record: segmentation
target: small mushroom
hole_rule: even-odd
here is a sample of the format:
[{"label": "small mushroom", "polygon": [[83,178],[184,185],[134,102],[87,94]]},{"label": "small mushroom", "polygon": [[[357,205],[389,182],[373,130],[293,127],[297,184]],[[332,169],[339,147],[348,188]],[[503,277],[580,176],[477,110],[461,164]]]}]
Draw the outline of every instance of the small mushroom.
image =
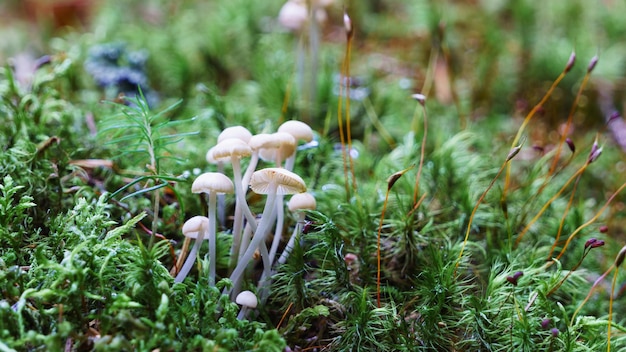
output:
[{"label": "small mushroom", "polygon": [[[284,155],[280,156],[279,160],[284,160],[284,168],[290,171],[292,171],[294,167],[296,154],[296,147],[297,141],[301,140],[308,143],[313,139],[313,131],[306,123],[295,120],[285,121],[281,126],[279,126],[277,134],[281,135],[286,133],[292,136],[294,141],[294,145],[291,145],[291,138],[283,137],[285,141],[283,146],[279,149]],[[284,217],[284,201],[282,196],[279,196],[276,202],[276,225],[274,238],[269,252],[272,264],[277,251],[283,233]]]},{"label": "small mushroom", "polygon": [[[207,152],[207,160],[211,159],[222,162],[229,161],[231,162],[233,170],[236,199],[234,220],[233,227],[233,245],[230,249],[237,249],[243,232],[244,216],[250,223],[254,224],[254,217],[249,208],[245,196],[245,191],[242,187],[241,158],[246,157],[251,155],[252,151],[249,145],[241,139],[230,138],[221,141]],[[232,253],[231,258],[236,257],[236,253]]]},{"label": "small mushroom", "polygon": [[[216,269],[216,219],[217,193],[233,193],[234,186],[232,181],[228,177],[220,173],[210,172],[199,175],[194,181],[192,185],[192,193],[206,193],[209,195],[208,224],[209,248],[209,285],[215,285]],[[190,254],[181,270],[175,278],[175,282],[182,282],[187,275],[195,261],[198,252],[200,248],[204,233],[200,233],[192,250],[193,256]]]},{"label": "small mushroom", "polygon": [[242,179],[242,185],[244,189],[247,189],[249,185],[249,181],[252,174],[255,170],[258,163],[259,155],[259,151],[263,149],[274,149],[280,147],[280,141],[271,134],[265,133],[262,133],[252,136],[249,141],[248,144],[252,150],[251,160]]},{"label": "small mushroom", "polygon": [[[217,141],[218,144],[224,140],[232,138],[239,139],[247,143],[250,139],[252,135],[249,130],[242,126],[233,126],[225,128],[218,136]],[[224,195],[218,195],[218,217],[220,225],[224,225],[226,219],[225,200]],[[224,173],[224,162],[222,161],[213,160],[211,156],[207,154],[207,159],[209,163],[213,164],[217,164],[217,171],[223,173]]]},{"label": "small mushroom", "polygon": [[[183,225],[182,232],[186,239],[185,244],[191,239],[195,239],[197,243],[201,243],[205,236],[209,226],[209,218],[202,216],[195,216],[186,221]],[[174,282],[182,282],[190,270],[195,260],[199,246],[194,245],[182,268],[178,272]],[[186,249],[184,245],[180,255],[181,257],[185,256]]]},{"label": "small mushroom", "polygon": [[[234,285],[233,294],[237,294],[237,288],[244,272],[256,249],[265,246],[264,241],[268,232],[271,230],[273,214],[276,208],[275,201],[278,195],[301,193],[306,191],[306,185],[303,180],[299,176],[292,172],[281,168],[266,168],[254,172],[251,178],[250,186],[255,193],[262,194],[266,194],[267,198],[260,222],[247,249],[231,274],[230,278]],[[269,278],[269,271],[271,267],[269,257],[264,259],[264,276]],[[261,250],[262,257],[265,251]]]},{"label": "small mushroom", "polygon": [[[261,149],[259,152],[260,157],[264,160],[273,161],[277,167],[281,167],[283,161],[288,160],[295,154],[296,146],[296,140],[293,135],[286,132],[276,132],[270,135],[279,144],[279,148],[265,149]],[[276,212],[272,214],[272,221],[276,222],[275,234],[282,233],[284,221],[284,202],[282,194],[277,196],[276,203]],[[276,251],[278,243],[274,242],[271,247]]]},{"label": "small mushroom", "polygon": [[258,306],[258,301],[256,296],[253,292],[246,290],[238,294],[235,300],[236,303],[242,306],[242,307],[237,316],[237,320],[241,320],[245,318],[247,314],[249,309],[254,309]]},{"label": "small mushroom", "polygon": [[227,139],[239,139],[247,143],[248,143],[252,135],[249,130],[242,126],[232,126],[224,129],[219,135],[217,140],[218,144],[223,141]]},{"label": "small mushroom", "polygon": [[284,161],[295,152],[296,146],[296,141],[294,137],[290,134],[285,132],[276,132],[270,135],[278,142],[279,146],[278,148],[270,149],[260,149],[259,154],[260,158],[267,161],[271,161],[275,163],[276,167],[281,167]]},{"label": "small mushroom", "polygon": [[[302,31],[309,20],[309,11],[307,7],[307,2],[304,0],[288,0],[279,11],[278,18],[279,24],[288,30],[296,32]],[[318,24],[322,24],[326,21],[328,16],[325,8],[331,5],[333,1],[329,0],[323,0],[319,1],[311,1],[311,8],[315,14],[315,19]]]},{"label": "small mushroom", "polygon": [[[283,132],[288,133],[292,135],[296,141],[303,141],[307,143],[312,141],[314,137],[313,132],[310,126],[303,122],[295,120],[290,120],[285,122],[278,128],[278,132]],[[285,161],[285,168],[292,171],[294,166],[296,153],[295,154],[295,150]]]}]

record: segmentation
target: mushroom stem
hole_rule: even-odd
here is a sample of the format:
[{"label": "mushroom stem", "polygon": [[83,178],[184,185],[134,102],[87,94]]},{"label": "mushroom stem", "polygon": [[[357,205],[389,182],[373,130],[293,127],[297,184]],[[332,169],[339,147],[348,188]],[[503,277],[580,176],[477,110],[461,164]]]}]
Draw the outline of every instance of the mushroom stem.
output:
[{"label": "mushroom stem", "polygon": [[296,240],[299,236],[306,214],[301,212],[298,216],[298,220],[296,224],[293,232],[284,250],[278,260],[278,264],[280,265],[285,263],[290,253],[294,246]]},{"label": "mushroom stem", "polygon": [[250,179],[257,166],[259,158],[259,155],[258,150],[253,150],[250,161],[246,170],[242,178],[242,187],[244,190],[248,188]]},{"label": "mushroom stem", "polygon": [[[238,258],[237,263],[241,262],[241,258],[248,247],[250,242],[250,238],[252,233],[252,228],[247,223],[244,230],[243,236],[239,250],[240,257]],[[264,270],[260,282],[266,275],[266,270],[270,274],[269,270],[265,269],[271,267],[269,256],[266,245],[262,245],[259,249],[264,267]],[[233,292],[239,292],[241,288],[241,279],[237,282],[233,282]]]},{"label": "mushroom stem", "polygon": [[[261,220],[256,230],[248,247],[239,261],[231,274],[230,279],[233,283],[235,289],[237,284],[241,279],[245,269],[252,258],[255,251],[261,245],[265,246],[264,242],[266,235],[269,231],[273,222],[271,220],[275,209],[276,193],[277,184],[272,181],[272,192],[268,192],[265,206],[263,211]],[[231,297],[236,296],[239,292],[233,291]]]},{"label": "mushroom stem", "polygon": [[216,277],[216,267],[217,263],[216,248],[216,216],[217,194],[216,192],[209,192],[209,209],[208,213],[209,223],[209,277],[208,284],[211,288],[215,285]]},{"label": "mushroom stem", "polygon": [[[264,243],[259,246],[262,261],[263,265],[263,272],[261,277],[258,283],[257,290],[258,295],[261,302],[265,302],[266,299],[269,294],[269,286],[271,283],[270,277],[271,275],[271,263],[267,248]],[[268,281],[266,284],[266,280]]]},{"label": "mushroom stem", "polygon": [[272,243],[269,253],[270,263],[273,263],[276,255],[277,250],[282,238],[283,227],[284,223],[284,195],[277,195],[276,206],[276,226]]},{"label": "mushroom stem", "polygon": [[248,311],[249,310],[247,306],[242,306],[242,307],[239,312],[237,316],[238,321],[239,320],[243,320],[246,316]]},{"label": "mushroom stem", "polygon": [[246,223],[240,245],[238,253],[237,262],[241,261],[241,259],[243,255],[247,249],[250,243],[250,239],[252,235],[252,231],[253,231],[250,225],[250,223]]},{"label": "mushroom stem", "polygon": [[195,262],[197,254],[204,238],[205,232],[204,230],[200,231],[196,240],[183,266],[178,273],[174,281],[177,283],[182,282],[186,277],[190,271],[192,267]]},{"label": "mushroom stem", "polygon": [[232,163],[234,178],[234,182],[236,198],[235,215],[233,227],[233,240],[230,253],[231,265],[234,264],[233,260],[239,256],[238,253],[239,248],[243,231],[243,220],[244,215],[253,230],[256,229],[256,220],[249,208],[245,196],[245,191],[242,186],[242,182],[241,169],[239,161],[237,158],[233,158]]},{"label": "mushroom stem", "polygon": [[[218,213],[218,217],[220,226],[225,226],[226,222],[226,209],[225,194],[219,194],[217,200],[219,207],[217,211]],[[224,162],[220,161],[217,161],[217,172],[224,174]]]}]

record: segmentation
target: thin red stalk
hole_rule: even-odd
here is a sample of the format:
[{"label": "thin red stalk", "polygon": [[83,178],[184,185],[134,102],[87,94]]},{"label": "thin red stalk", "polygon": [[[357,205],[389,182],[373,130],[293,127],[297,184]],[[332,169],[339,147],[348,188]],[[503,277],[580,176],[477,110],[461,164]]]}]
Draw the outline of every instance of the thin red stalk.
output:
[{"label": "thin red stalk", "polygon": [[607,352],[611,352],[611,333],[612,319],[613,297],[617,276],[618,276],[619,266],[616,266],[612,282],[611,289],[609,296],[610,297],[609,308],[608,321],[607,342]]},{"label": "thin red stalk", "polygon": [[547,293],[546,297],[548,297],[558,290],[562,285],[569,277],[582,263],[584,259],[590,251],[590,248],[586,248],[584,252],[582,257],[576,265],[571,269],[569,271],[561,281]]},{"label": "thin red stalk", "polygon": [[389,195],[390,191],[390,187],[388,187],[386,194],[384,203],[383,208],[381,214],[377,236],[377,307],[380,308],[381,306],[381,289],[380,291],[381,280],[381,234],[383,223]]},{"label": "thin red stalk", "polygon": [[536,193],[537,195],[541,193],[549,183],[550,177],[554,175],[557,169],[558,162],[559,162],[562,149],[567,137],[570,128],[573,121],[573,116],[583,91],[589,79],[597,58],[595,56],[591,64],[590,64],[577,93],[574,101],[571,107],[565,127],[561,134],[561,137],[556,149],[553,161],[547,175],[544,180],[543,184],[539,188]]},{"label": "thin red stalk", "polygon": [[591,296],[595,288],[606,276],[611,271],[612,271],[616,264],[612,264],[609,269],[603,273],[600,277],[596,279],[589,292],[585,299],[584,299],[573,314],[570,322],[570,326],[574,324],[574,320],[581,308],[584,306]]},{"label": "thin red stalk", "polygon": [[558,230],[557,235],[554,241],[547,259],[548,261],[551,258],[557,245],[563,230],[565,220],[568,213],[573,203],[575,193],[580,180],[582,175],[582,172],[576,179],[573,186],[568,202],[560,221]]},{"label": "thin red stalk", "polygon": [[525,227],[520,233],[517,238],[515,243],[515,247],[517,247],[521,241],[524,236],[530,228],[539,218],[547,209],[565,190],[569,184],[581,174],[585,170],[589,163],[585,163],[579,170],[571,176],[556,194],[547,201],[541,209],[529,223]]},{"label": "thin red stalk", "polygon": [[626,187],[626,183],[624,183],[611,195],[607,201],[602,207],[590,220],[585,223],[581,225],[570,235],[565,244],[561,252],[557,257],[559,260],[563,254],[573,238],[582,230],[597,220],[597,219],[604,211],[616,196]]},{"label": "thin red stalk", "polygon": [[592,72],[592,68],[588,69],[585,75],[577,93],[574,101],[571,107],[565,127],[561,135],[553,161],[553,162],[549,171],[549,175],[553,174],[556,169],[562,148],[572,123],[574,114],[583,91],[586,86]]},{"label": "thin red stalk", "polygon": [[[555,89],[565,76],[571,69],[573,65],[575,59],[575,55],[573,52],[565,68],[564,69],[553,83],[549,89],[542,98],[531,110],[527,115],[524,120],[517,133],[511,145],[512,147],[517,145],[525,128],[540,108],[542,108],[545,103],[552,94]],[[503,186],[502,202],[506,202],[506,196],[510,183],[510,170],[511,172],[510,165],[506,168],[504,188]]]},{"label": "thin red stalk", "polygon": [[488,186],[485,190],[481,195],[475,205],[470,216],[467,227],[462,247],[459,256],[455,265],[454,275],[456,276],[456,272],[461,261],[462,256],[469,237],[470,232],[472,223],[476,212],[480,204],[481,204],[489,190],[492,188],[498,178],[504,170],[512,158],[518,153],[522,146],[517,146],[511,151],[504,162],[501,166],[496,175],[490,182]]},{"label": "thin red stalk", "polygon": [[380,308],[381,306],[380,292],[381,274],[381,251],[380,249],[382,228],[390,191],[393,186],[399,179],[403,175],[415,166],[413,165],[405,169],[395,173],[387,179],[387,189],[384,202],[378,229],[377,238],[377,307]]},{"label": "thin red stalk", "polygon": [[422,204],[427,194],[428,193],[424,193],[420,198],[415,204],[412,209],[411,209],[407,215],[407,216],[411,216],[414,211]]},{"label": "thin red stalk", "polygon": [[288,313],[291,309],[294,303],[292,302],[290,302],[290,303],[285,311],[276,327],[276,329],[279,329],[286,317]]}]

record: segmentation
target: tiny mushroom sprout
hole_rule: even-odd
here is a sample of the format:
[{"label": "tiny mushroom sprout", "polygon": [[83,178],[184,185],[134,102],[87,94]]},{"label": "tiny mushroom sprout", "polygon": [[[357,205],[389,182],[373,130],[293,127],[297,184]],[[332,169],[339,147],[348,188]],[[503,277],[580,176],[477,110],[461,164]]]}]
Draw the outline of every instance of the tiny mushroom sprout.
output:
[{"label": "tiny mushroom sprout", "polygon": [[[234,186],[232,181],[228,177],[220,173],[210,172],[199,175],[192,184],[192,193],[207,193],[209,196],[208,219],[209,253],[209,285],[215,285],[216,267],[216,212],[217,194],[228,193],[233,193]],[[175,282],[182,282],[187,275],[193,264],[195,262],[196,256],[200,248],[203,237],[201,233],[196,240],[192,252],[195,255],[190,254],[178,275],[176,277]]]},{"label": "tiny mushroom sprout", "polygon": [[[280,125],[277,132],[283,132],[291,134],[295,138],[296,142],[301,140],[307,143],[312,141],[314,137],[313,132],[310,126],[303,122],[295,120],[289,120]],[[294,166],[295,160],[295,152],[287,158],[285,162],[285,168],[292,171]]]},{"label": "tiny mushroom sprout", "polygon": [[245,318],[247,313],[249,309],[254,309],[258,306],[258,301],[256,296],[253,292],[246,290],[238,294],[235,300],[237,304],[242,306],[242,307],[238,314],[237,319],[241,320]]},{"label": "tiny mushroom sprout", "polygon": [[[280,168],[266,168],[254,172],[250,181],[250,186],[255,193],[268,195],[260,222],[251,240],[250,244],[237,264],[230,278],[234,286],[233,294],[237,295],[237,287],[248,264],[253,257],[255,250],[261,246],[265,246],[264,241],[268,232],[271,230],[273,214],[276,207],[275,202],[278,195],[292,194],[301,193],[306,191],[306,185],[301,177],[290,171]],[[264,277],[269,277],[271,266],[268,258],[263,258],[264,270]],[[265,251],[261,248],[262,258]]]},{"label": "tiny mushroom sprout", "polygon": [[[202,216],[195,216],[186,221],[183,225],[182,232],[187,239],[195,239],[197,243],[201,243],[204,238],[209,227],[209,218]],[[175,279],[175,282],[182,282],[189,272],[195,260],[199,246],[194,245],[188,259],[178,273]],[[183,251],[180,256],[184,256]]]},{"label": "tiny mushroom sprout", "polygon": [[301,231],[302,226],[305,219],[305,214],[304,210],[316,210],[316,201],[314,196],[309,193],[300,193],[292,196],[288,204],[288,209],[292,212],[297,214],[297,220],[293,233],[288,242],[284,250],[278,260],[279,265],[285,263],[294,245],[295,241],[298,237]]}]

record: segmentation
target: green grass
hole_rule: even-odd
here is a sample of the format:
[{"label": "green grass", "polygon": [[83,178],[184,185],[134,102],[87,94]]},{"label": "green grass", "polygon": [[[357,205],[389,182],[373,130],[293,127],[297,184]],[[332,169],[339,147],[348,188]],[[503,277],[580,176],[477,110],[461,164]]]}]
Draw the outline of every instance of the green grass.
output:
[{"label": "green grass", "polygon": [[[607,351],[610,321],[610,350],[626,349],[623,284],[625,271],[618,270],[614,289],[609,275],[592,288],[595,280],[612,266],[625,241],[623,208],[626,196],[617,190],[625,183],[623,153],[610,137],[600,105],[607,90],[617,105],[624,92],[623,3],[589,4],[583,1],[450,3],[385,1],[351,2],[346,5],[356,29],[350,70],[358,80],[350,90],[366,93],[350,102],[357,193],[346,186],[337,119],[339,70],[345,50],[341,3],[330,7],[319,50],[304,61],[317,63],[316,84],[301,91],[298,82],[299,43],[307,36],[283,31],[275,19],[283,2],[222,1],[170,3],[155,1],[104,1],[81,27],[55,29],[40,18],[37,33],[26,32],[26,17],[1,18],[0,35],[9,39],[0,44],[0,251],[0,350],[220,350],[439,351]],[[189,218],[207,213],[205,199],[191,192],[191,183],[200,173],[218,170],[204,158],[223,128],[240,124],[254,133],[272,133],[286,119],[304,120],[314,129],[316,146],[298,151],[295,169],[317,200],[317,210],[308,211],[303,230],[286,262],[274,268],[271,282],[260,283],[261,261],[249,265],[242,288],[269,293],[244,320],[237,319],[240,307],[226,294],[231,290],[229,256],[235,197],[225,195],[226,221],[217,227],[217,285],[208,286],[208,245],[203,243],[197,263],[183,283],[174,283],[171,271],[183,245],[182,224]],[[525,117],[559,75],[574,50],[578,61],[523,132],[520,153],[510,160],[511,178],[509,186],[498,172]],[[554,173],[550,171],[557,143],[592,56],[600,57],[573,115],[575,153],[564,147]],[[50,55],[50,62],[30,71],[30,80],[12,69],[29,61],[8,61],[27,49],[19,38],[33,36],[33,56]],[[98,72],[127,79],[105,87],[98,86],[90,68]],[[422,146],[424,112],[410,95],[424,92],[429,130]],[[263,209],[265,198],[248,191],[247,202],[256,215]],[[414,195],[422,148],[424,152],[418,195],[424,199],[416,206]],[[603,155],[586,166],[596,136]],[[283,233],[291,235],[297,219],[286,212]],[[20,2],[8,1],[0,9],[19,14]],[[605,241],[604,247],[584,248],[590,237]],[[580,168],[586,167],[575,185],[563,186]],[[377,292],[378,238],[380,234],[380,297]],[[388,177],[406,169],[388,193]],[[313,104],[305,102],[306,89],[315,91]],[[223,173],[232,177],[232,167],[225,165]],[[258,167],[274,166],[265,160]]]}]

